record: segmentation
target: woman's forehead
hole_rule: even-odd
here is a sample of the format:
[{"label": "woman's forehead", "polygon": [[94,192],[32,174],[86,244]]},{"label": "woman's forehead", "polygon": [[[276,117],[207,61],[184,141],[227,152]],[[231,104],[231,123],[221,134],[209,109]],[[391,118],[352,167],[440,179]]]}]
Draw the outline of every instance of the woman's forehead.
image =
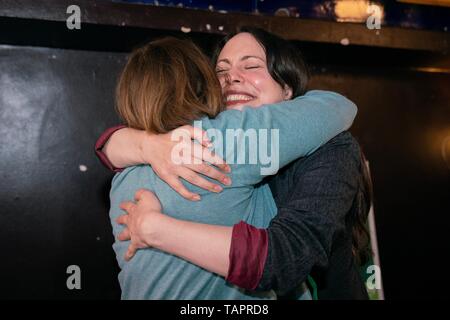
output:
[{"label": "woman's forehead", "polygon": [[219,55],[218,59],[218,63],[222,61],[227,62],[233,62],[238,61],[242,59],[248,59],[248,57],[254,57],[259,58],[263,60],[266,58],[265,51],[261,44],[249,33],[239,33],[230,39],[225,45],[222,49]]}]

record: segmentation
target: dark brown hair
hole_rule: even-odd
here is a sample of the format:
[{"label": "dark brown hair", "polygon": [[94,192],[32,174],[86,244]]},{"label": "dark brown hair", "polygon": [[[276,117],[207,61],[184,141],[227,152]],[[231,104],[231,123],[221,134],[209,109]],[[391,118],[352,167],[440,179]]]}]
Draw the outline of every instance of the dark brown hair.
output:
[{"label": "dark brown hair", "polygon": [[123,120],[129,127],[155,133],[165,133],[186,124],[190,124],[195,120],[205,116],[213,118],[224,109],[220,84],[212,67],[210,61],[195,44],[188,40],[183,40],[171,37],[167,37],[151,42],[135,50],[131,53],[125,66],[120,76],[116,91],[116,109]]}]

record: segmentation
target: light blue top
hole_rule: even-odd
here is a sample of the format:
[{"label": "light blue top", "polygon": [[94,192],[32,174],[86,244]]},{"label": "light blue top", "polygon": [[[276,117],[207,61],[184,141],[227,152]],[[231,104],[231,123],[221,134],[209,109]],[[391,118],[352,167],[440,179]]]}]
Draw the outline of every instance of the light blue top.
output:
[{"label": "light blue top", "polygon": [[[111,205],[110,215],[115,240],[123,228],[116,223],[116,218],[124,213],[119,207],[120,202],[132,200],[136,191],[140,188],[145,188],[154,192],[159,199],[164,213],[175,218],[210,224],[232,226],[242,220],[259,228],[266,228],[278,211],[268,184],[254,186],[264,178],[260,171],[266,167],[264,174],[276,174],[276,169],[267,170],[264,159],[259,157],[256,164],[247,159],[246,164],[231,164],[250,152],[253,146],[245,142],[245,135],[238,135],[233,148],[220,149],[220,134],[223,138],[223,146],[235,139],[226,133],[226,129],[243,129],[247,136],[254,130],[259,133],[257,146],[261,149],[274,150],[272,154],[279,154],[279,168],[300,157],[308,155],[335,136],[350,127],[358,110],[353,103],[341,95],[331,92],[315,90],[289,101],[253,108],[246,107],[242,111],[228,110],[221,113],[214,119],[202,118],[202,126],[208,133],[219,156],[224,157],[231,166],[232,186],[224,186],[222,193],[212,193],[183,181],[189,189],[201,195],[201,201],[195,202],[187,200],[182,197],[156,175],[150,166],[144,165],[130,167],[114,176],[110,193]],[[113,247],[120,267],[119,280],[122,291],[122,299],[272,299],[277,297],[273,292],[250,293],[228,283],[221,277],[175,256],[151,248],[137,251],[136,255],[129,262],[125,262],[124,258],[129,242],[114,241]],[[278,129],[279,142],[270,139],[272,128]],[[261,129],[266,129],[270,132],[265,136]],[[276,137],[276,133],[272,131],[272,137]]]}]

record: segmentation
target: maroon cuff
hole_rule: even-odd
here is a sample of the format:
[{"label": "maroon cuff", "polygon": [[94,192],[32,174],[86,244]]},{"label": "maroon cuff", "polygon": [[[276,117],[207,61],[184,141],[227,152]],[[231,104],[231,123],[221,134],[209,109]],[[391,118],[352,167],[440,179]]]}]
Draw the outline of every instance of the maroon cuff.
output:
[{"label": "maroon cuff", "polygon": [[115,172],[119,172],[123,171],[123,168],[118,168],[114,167],[105,154],[102,150],[102,149],[114,132],[121,129],[126,128],[126,125],[119,125],[112,127],[103,132],[102,134],[97,141],[95,145],[95,152],[97,156],[104,166],[105,166],[109,169]]},{"label": "maroon cuff", "polygon": [[242,288],[252,290],[256,289],[262,277],[267,256],[268,250],[268,234],[266,229],[259,229],[242,221],[233,226],[231,246],[229,256],[230,263],[228,272],[227,281]]}]

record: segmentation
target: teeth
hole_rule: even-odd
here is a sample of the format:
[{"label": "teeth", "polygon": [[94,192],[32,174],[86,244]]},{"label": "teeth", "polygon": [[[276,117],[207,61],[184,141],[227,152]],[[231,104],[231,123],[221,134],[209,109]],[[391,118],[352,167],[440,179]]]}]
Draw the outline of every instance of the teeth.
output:
[{"label": "teeth", "polygon": [[228,95],[226,99],[226,101],[242,101],[240,100],[247,101],[252,100],[252,97],[245,95]]}]

